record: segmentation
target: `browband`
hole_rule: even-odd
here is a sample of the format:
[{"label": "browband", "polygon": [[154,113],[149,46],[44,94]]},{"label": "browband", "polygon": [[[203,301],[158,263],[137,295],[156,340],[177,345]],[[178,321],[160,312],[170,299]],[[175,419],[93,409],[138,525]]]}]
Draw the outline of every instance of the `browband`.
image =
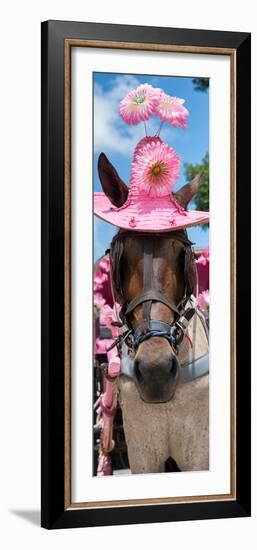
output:
[{"label": "browband", "polygon": [[163,294],[157,291],[153,290],[149,290],[143,294],[138,296],[131,300],[125,312],[125,316],[129,314],[139,305],[150,300],[151,301],[155,301],[160,302],[167,306],[168,307],[173,311],[178,314],[180,314],[180,312],[178,308],[174,303],[173,301]]}]

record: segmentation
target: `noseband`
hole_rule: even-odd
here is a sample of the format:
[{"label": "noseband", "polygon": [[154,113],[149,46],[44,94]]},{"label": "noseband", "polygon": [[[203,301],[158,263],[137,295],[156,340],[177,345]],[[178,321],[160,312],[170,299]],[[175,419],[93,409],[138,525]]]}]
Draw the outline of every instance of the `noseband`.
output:
[{"label": "noseband", "polygon": [[[167,295],[153,288],[153,249],[151,236],[144,234],[136,234],[143,239],[143,286],[142,293],[131,300],[129,304],[125,299],[120,316],[123,322],[121,340],[125,342],[129,348],[136,350],[141,343],[153,337],[161,337],[167,339],[173,350],[177,355],[179,345],[182,341],[187,327],[191,319],[195,312],[195,308],[190,307],[186,309],[186,304],[194,290],[195,272],[194,252],[191,247],[192,243],[187,238],[185,231],[175,231],[168,234],[162,234],[160,238],[164,237],[168,237],[183,243],[185,247],[185,260],[184,264],[185,290],[182,300],[176,305]],[[113,239],[110,252],[112,279],[114,294],[122,290],[121,283],[115,279],[118,273],[117,268],[120,270],[120,265],[117,267],[117,259],[120,264],[121,256],[120,252],[119,258],[115,257],[114,248],[118,238],[124,238],[129,232],[120,232]],[[174,320],[171,324],[158,320],[153,320],[150,318],[152,303],[156,301],[167,306],[174,314]],[[143,314],[143,319],[138,327],[134,329],[131,323],[130,317],[135,308],[142,304]],[[116,341],[113,345],[117,345]]]}]

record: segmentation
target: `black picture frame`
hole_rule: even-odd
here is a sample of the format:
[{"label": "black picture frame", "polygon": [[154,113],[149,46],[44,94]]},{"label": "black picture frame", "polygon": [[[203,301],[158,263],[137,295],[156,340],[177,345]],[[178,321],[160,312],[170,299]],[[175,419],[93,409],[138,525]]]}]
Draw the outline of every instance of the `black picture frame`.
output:
[{"label": "black picture frame", "polygon": [[[61,21],[42,22],[42,526],[48,529],[91,526],[162,522],[249,516],[251,512],[251,454],[250,437],[251,431],[250,316],[250,62],[251,35],[247,33],[133,26]],[[197,48],[214,48],[218,51],[227,48],[233,50],[235,55],[236,119],[235,131],[236,153],[235,171],[236,185],[236,332],[235,344],[236,364],[236,431],[235,436],[236,454],[235,499],[229,500],[168,504],[161,504],[82,509],[70,509],[65,506],[64,483],[65,474],[64,459],[65,433],[65,386],[64,363],[65,346],[64,323],[64,234],[65,230],[64,191],[65,167],[64,134],[64,42],[68,39],[125,42],[182,46]]]}]

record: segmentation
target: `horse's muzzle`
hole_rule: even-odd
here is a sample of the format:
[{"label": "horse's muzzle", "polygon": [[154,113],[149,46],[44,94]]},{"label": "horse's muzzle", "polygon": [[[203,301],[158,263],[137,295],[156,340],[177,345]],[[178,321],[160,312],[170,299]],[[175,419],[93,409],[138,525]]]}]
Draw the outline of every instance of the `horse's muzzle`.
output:
[{"label": "horse's muzzle", "polygon": [[161,352],[159,348],[159,352],[155,360],[154,354],[144,352],[139,350],[135,358],[134,367],[134,379],[139,392],[142,399],[147,402],[156,403],[167,402],[174,396],[179,376],[179,364],[176,356],[175,356],[170,349],[169,352]]}]

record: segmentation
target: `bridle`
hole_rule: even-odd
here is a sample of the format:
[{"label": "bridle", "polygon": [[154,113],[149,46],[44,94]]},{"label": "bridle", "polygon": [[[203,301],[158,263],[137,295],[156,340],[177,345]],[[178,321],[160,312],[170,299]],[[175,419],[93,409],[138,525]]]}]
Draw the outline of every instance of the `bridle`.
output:
[{"label": "bridle", "polygon": [[[152,235],[144,233],[137,233],[137,236],[143,239],[143,284],[142,293],[134,298],[129,303],[123,296],[123,304],[120,316],[122,320],[121,335],[114,343],[111,347],[125,342],[128,347],[136,351],[139,345],[143,342],[157,336],[164,338],[168,341],[171,346],[174,353],[178,355],[178,349],[184,337],[188,325],[195,312],[195,308],[186,306],[190,297],[194,291],[196,271],[195,264],[194,253],[192,249],[192,243],[188,240],[187,235],[185,230],[160,234],[160,238],[168,237],[183,243],[185,249],[184,268],[185,289],[183,298],[177,305],[165,294],[153,288],[153,271],[154,249],[152,243]],[[118,239],[123,239],[132,233],[125,231],[120,231],[114,238],[111,244],[110,252],[111,268],[111,276],[114,296],[122,293],[122,287],[121,282],[117,276],[120,276],[120,265],[123,248],[118,245],[118,255],[114,252]],[[153,302],[157,302],[162,303],[168,307],[174,315],[174,319],[171,324],[158,320],[151,320],[151,308]],[[131,323],[131,314],[138,305],[142,305],[143,317],[142,321],[135,330]]]}]

